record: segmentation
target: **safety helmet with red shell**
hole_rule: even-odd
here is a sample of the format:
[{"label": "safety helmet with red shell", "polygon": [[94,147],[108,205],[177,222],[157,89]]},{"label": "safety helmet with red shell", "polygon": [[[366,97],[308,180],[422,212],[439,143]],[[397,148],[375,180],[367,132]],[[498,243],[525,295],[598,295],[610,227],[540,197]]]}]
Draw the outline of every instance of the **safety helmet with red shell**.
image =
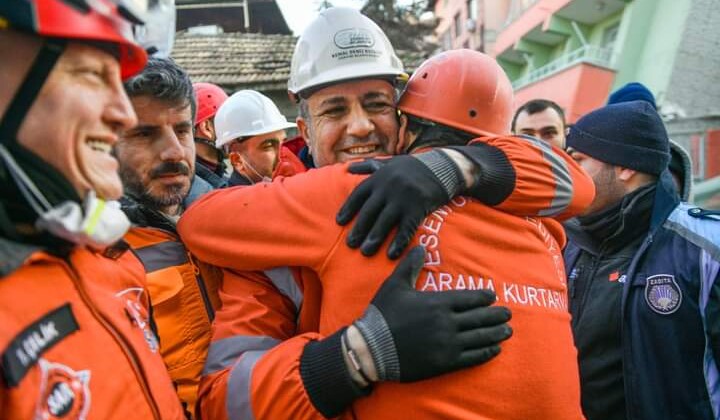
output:
[{"label": "safety helmet with red shell", "polygon": [[427,60],[417,68],[410,79],[399,101],[398,108],[402,112],[481,136],[494,136],[507,134],[510,130],[510,124],[513,113],[513,95],[512,86],[506,74],[493,58],[477,51],[466,49],[445,51]]},{"label": "safety helmet with red shell", "polygon": [[0,31],[4,27],[32,33],[47,38],[86,42],[98,42],[116,47],[123,78],[128,78],[143,69],[147,60],[147,55],[143,47],[134,41],[133,27],[142,23],[142,11],[132,6],[138,3],[101,0],[79,0],[75,1],[59,0],[5,0],[0,3]]},{"label": "safety helmet with red shell", "polygon": [[193,86],[197,107],[195,126],[215,116],[215,115],[222,104],[227,100],[228,96],[221,87],[211,83],[199,82],[193,84]]}]

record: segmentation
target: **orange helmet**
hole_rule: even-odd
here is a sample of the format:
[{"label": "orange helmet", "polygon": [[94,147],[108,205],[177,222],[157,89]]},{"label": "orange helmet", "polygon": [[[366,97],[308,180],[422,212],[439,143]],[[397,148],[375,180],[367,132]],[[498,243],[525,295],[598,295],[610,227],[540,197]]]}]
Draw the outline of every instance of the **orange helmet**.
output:
[{"label": "orange helmet", "polygon": [[228,95],[217,85],[210,83],[199,82],[193,84],[193,86],[197,107],[195,126],[214,116],[222,104],[228,99]]},{"label": "orange helmet", "polygon": [[485,54],[467,49],[447,51],[428,59],[413,73],[400,99],[398,107],[402,112],[481,136],[495,136],[509,133],[513,110],[513,93],[511,84],[506,74],[493,58]]},{"label": "orange helmet", "polygon": [[78,1],[56,0],[3,0],[0,4],[0,31],[5,27],[15,28],[20,31],[30,32],[46,38],[54,38],[79,41],[102,42],[117,46],[123,79],[129,77],[143,69],[147,60],[145,49],[134,41],[133,29],[134,25],[143,24],[141,11],[133,10],[134,3],[117,0],[82,0]]}]

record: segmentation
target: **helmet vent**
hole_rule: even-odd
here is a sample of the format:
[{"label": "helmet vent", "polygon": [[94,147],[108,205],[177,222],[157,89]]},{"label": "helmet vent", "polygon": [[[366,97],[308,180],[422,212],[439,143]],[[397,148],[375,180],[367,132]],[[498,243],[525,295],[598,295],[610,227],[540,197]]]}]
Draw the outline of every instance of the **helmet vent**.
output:
[{"label": "helmet vent", "polygon": [[472,108],[469,112],[469,116],[472,118],[475,118],[477,115],[477,111],[473,109]]}]

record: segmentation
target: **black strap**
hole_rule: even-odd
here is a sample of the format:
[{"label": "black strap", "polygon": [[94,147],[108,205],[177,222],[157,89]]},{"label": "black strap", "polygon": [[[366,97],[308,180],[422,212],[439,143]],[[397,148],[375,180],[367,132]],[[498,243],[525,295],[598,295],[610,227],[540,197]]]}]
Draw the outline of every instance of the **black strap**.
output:
[{"label": "black strap", "polygon": [[14,142],[19,128],[27,113],[37,97],[47,78],[65,49],[67,41],[59,39],[47,39],[38,53],[30,69],[20,87],[15,94],[0,123],[0,142],[7,144]]}]

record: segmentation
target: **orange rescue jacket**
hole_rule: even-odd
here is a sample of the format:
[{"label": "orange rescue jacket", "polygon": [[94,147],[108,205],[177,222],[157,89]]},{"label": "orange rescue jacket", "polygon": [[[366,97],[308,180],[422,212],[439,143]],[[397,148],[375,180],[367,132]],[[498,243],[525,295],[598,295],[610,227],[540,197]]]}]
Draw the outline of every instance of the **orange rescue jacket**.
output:
[{"label": "orange rescue jacket", "polygon": [[[200,257],[225,268],[236,276],[223,279],[222,308],[219,312],[205,376],[201,386],[200,408],[205,418],[322,418],[309,401],[298,372],[300,354],[307,341],[333,332],[360,316],[382,280],[389,274],[393,266],[381,253],[369,260],[344,246],[345,228],[335,225],[334,214],[361,177],[347,174],[344,166],[315,169],[304,175],[246,189],[212,193],[184,215],[178,227],[189,248]],[[495,364],[457,373],[457,385],[438,387],[418,384],[394,386],[381,384],[369,398],[357,401],[352,410],[363,418],[396,418],[399,412],[419,418],[499,418],[522,418],[532,411],[562,418],[580,418],[577,370],[566,305],[564,278],[560,248],[565,238],[556,222],[532,217],[518,218],[460,198],[453,201],[464,210],[454,211],[451,204],[427,218],[422,227],[430,232],[415,238],[428,248],[425,281],[417,285],[430,291],[458,288],[493,287],[516,314],[515,335]],[[554,205],[564,217],[575,215],[591,202],[594,191],[591,179],[564,153],[558,154],[564,163],[566,172],[555,173],[539,153],[512,138],[484,139],[501,146],[514,165],[518,178],[515,190],[499,208],[531,215],[546,213]],[[552,356],[547,367],[514,384],[511,376],[535,356],[544,356],[549,350]],[[492,403],[502,389],[508,389],[499,400],[513,400],[534,386],[541,386],[536,398],[509,411],[503,402]],[[313,292],[305,293],[310,275],[298,276],[297,269],[266,269],[283,265],[301,266],[322,279],[322,294],[312,282]],[[320,314],[319,335],[295,320],[311,308]],[[265,269],[264,277],[248,278],[237,270]],[[526,280],[520,275],[509,275],[515,261],[523,261],[518,274],[530,274]],[[221,217],[223,207],[239,209],[230,217]],[[563,189],[573,192],[558,199],[557,191]],[[543,339],[545,323],[552,341]],[[437,224],[445,224],[443,241]],[[213,349],[226,357],[213,358]],[[412,395],[426,395],[420,403]],[[494,385],[486,392],[485,379]],[[494,268],[498,261],[505,261],[501,269]],[[478,225],[474,219],[487,219]]]},{"label": "orange rescue jacket", "polygon": [[169,377],[158,352],[157,341],[149,326],[143,267],[130,252],[126,252],[116,261],[77,247],[65,258],[55,257],[36,249],[0,238],[0,272],[6,273],[0,280],[0,348],[2,352],[0,395],[0,418],[15,419],[183,419],[183,413]]},{"label": "orange rescue jacket", "polygon": [[152,318],[156,324],[160,345],[160,351],[180,398],[189,413],[193,413],[201,371],[204,365],[210,340],[210,331],[215,309],[219,304],[217,293],[220,275],[204,264],[202,272],[176,234],[158,228],[133,226],[126,235],[125,239],[143,264],[147,274],[147,286],[152,306]]}]

